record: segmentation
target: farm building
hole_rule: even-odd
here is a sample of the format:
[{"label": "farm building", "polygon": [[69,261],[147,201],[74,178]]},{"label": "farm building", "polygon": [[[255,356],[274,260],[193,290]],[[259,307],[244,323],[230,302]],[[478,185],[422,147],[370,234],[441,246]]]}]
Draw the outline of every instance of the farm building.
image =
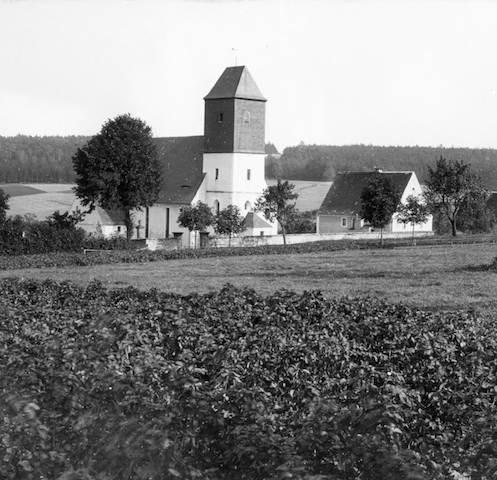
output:
[{"label": "farm building", "polygon": [[[317,233],[344,233],[354,231],[371,231],[371,227],[359,215],[361,208],[361,193],[374,176],[381,175],[388,176],[402,193],[401,202],[405,202],[408,197],[421,195],[422,190],[415,173],[411,171],[384,171],[377,169],[372,172],[347,172],[338,174],[329,190],[318,211],[317,220]],[[391,233],[404,233],[410,226],[396,222],[396,214],[384,232]],[[431,215],[426,222],[415,225],[415,232],[432,232],[432,220]]]},{"label": "farm building", "polygon": [[252,211],[254,204],[267,186],[264,175],[265,147],[265,99],[245,66],[227,67],[205,98],[204,136],[155,138],[164,171],[164,184],[157,204],[143,211],[136,212],[133,220],[143,226],[142,238],[168,238],[174,235],[189,234],[188,230],[181,228],[177,222],[181,209],[200,200],[210,206],[215,214],[229,205],[238,205],[243,216],[249,215],[246,222],[247,228],[244,235],[250,236],[260,234],[262,228],[266,234],[277,234],[277,226],[269,224]]}]

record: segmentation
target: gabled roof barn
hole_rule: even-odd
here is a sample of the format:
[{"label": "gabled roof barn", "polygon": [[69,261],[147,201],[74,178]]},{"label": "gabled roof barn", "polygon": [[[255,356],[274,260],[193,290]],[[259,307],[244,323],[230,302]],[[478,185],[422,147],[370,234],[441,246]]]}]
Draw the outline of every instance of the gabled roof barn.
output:
[{"label": "gabled roof barn", "polygon": [[374,178],[379,175],[388,176],[402,193],[404,192],[414,172],[384,172],[379,170],[372,172],[352,172],[338,173],[319,210],[319,214],[328,215],[358,215],[361,208],[361,193],[368,183]]}]

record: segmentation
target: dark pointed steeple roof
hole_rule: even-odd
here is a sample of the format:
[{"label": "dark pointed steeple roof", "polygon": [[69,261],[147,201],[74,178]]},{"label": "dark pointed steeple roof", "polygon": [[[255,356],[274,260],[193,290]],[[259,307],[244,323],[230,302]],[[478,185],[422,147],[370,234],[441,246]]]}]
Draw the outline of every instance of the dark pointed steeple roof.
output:
[{"label": "dark pointed steeple roof", "polygon": [[266,101],[266,98],[262,95],[260,91],[248,70],[245,66],[238,66],[234,67],[227,67],[214,86],[204,100],[233,98]]}]

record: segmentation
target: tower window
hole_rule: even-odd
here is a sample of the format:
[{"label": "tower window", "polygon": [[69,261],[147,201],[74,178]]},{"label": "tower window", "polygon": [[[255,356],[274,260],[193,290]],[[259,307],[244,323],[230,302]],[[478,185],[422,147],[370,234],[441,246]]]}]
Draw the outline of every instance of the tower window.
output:
[{"label": "tower window", "polygon": [[219,214],[220,210],[220,204],[218,200],[215,200],[214,203],[214,210],[216,215]]},{"label": "tower window", "polygon": [[217,180],[219,177],[219,170],[217,167],[215,170],[215,179]]},{"label": "tower window", "polygon": [[247,180],[250,180],[251,178],[251,170],[249,169],[247,169]]},{"label": "tower window", "polygon": [[218,115],[218,122],[221,123],[222,123],[224,119],[224,115],[223,112],[219,112]]},{"label": "tower window", "polygon": [[250,123],[250,113],[249,111],[245,111],[244,113],[243,122],[246,123]]}]

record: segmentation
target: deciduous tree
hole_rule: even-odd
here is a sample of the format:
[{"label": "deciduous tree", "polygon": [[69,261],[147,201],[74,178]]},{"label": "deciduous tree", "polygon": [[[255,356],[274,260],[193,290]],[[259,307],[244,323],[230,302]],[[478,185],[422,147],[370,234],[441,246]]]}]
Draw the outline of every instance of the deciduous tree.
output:
[{"label": "deciduous tree", "polygon": [[229,235],[229,246],[231,246],[231,236],[241,233],[247,229],[243,222],[244,218],[241,216],[239,207],[232,205],[228,205],[227,207],[219,212],[216,217],[214,230],[221,235]]},{"label": "deciduous tree", "polygon": [[300,211],[298,209],[287,224],[287,232],[293,234],[316,233],[316,224],[317,210],[307,211]]},{"label": "deciduous tree", "polygon": [[132,211],[151,206],[157,201],[161,187],[161,177],[162,171],[156,147],[152,140],[151,128],[143,121],[126,114],[106,122],[99,133],[92,138],[83,148],[79,148],[73,158],[73,163],[76,175],[76,183],[75,192],[84,206],[90,206],[90,211],[98,205],[106,209],[115,209],[124,211],[128,239],[132,237],[133,229]]},{"label": "deciduous tree", "polygon": [[256,202],[254,210],[262,212],[265,218],[273,223],[276,220],[280,224],[284,243],[286,246],[286,227],[288,222],[295,212],[295,205],[294,201],[298,198],[298,194],[293,192],[295,186],[287,181],[278,180],[276,185],[273,185],[264,190],[262,195]]},{"label": "deciduous tree", "polygon": [[425,195],[430,208],[434,213],[438,211],[442,213],[449,220],[453,236],[457,236],[457,220],[464,206],[471,198],[485,191],[480,178],[471,171],[470,165],[461,161],[447,160],[441,156],[437,161],[435,168],[429,167],[429,177],[426,183],[427,188]]},{"label": "deciduous tree", "polygon": [[[215,219],[214,215],[210,207],[206,204],[200,201],[199,201],[194,205],[189,205],[184,207],[181,211],[177,221],[180,226],[187,228],[190,232],[199,232],[203,231],[214,223]],[[195,249],[196,247],[196,233],[195,234]]]},{"label": "deciduous tree", "polygon": [[487,208],[487,201],[489,197],[489,193],[484,189],[476,189],[467,196],[461,207],[457,220],[458,228],[462,231],[468,233],[487,233],[491,231],[496,222],[495,214],[491,210]]},{"label": "deciduous tree", "polygon": [[407,197],[405,204],[400,204],[397,211],[397,222],[412,225],[412,240],[414,246],[415,244],[415,225],[426,222],[429,216],[429,210],[427,205],[417,196],[411,195]]},{"label": "deciduous tree", "polygon": [[401,198],[401,193],[393,182],[390,177],[384,175],[380,173],[374,176],[364,188],[361,194],[361,205],[360,216],[375,228],[379,228],[381,233],[381,243],[383,246],[383,229],[391,222],[393,214],[396,212]]}]

